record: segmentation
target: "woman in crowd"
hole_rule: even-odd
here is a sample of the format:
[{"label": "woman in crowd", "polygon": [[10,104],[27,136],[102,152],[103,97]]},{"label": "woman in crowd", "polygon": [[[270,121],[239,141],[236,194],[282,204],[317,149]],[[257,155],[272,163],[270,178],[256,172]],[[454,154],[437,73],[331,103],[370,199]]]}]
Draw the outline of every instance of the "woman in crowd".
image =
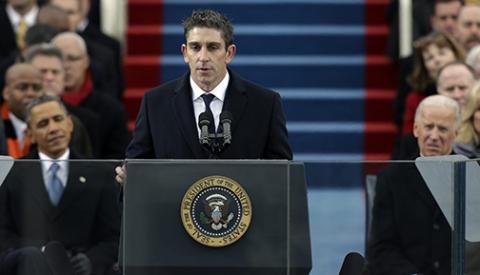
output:
[{"label": "woman in crowd", "polygon": [[454,148],[455,153],[464,155],[470,158],[480,158],[480,82],[478,82],[472,89],[469,94],[467,104],[462,114],[462,123],[459,130],[456,142]]},{"label": "woman in crowd", "polygon": [[405,110],[403,118],[403,123],[402,134],[406,135],[412,132],[415,113],[417,107],[421,100],[430,95],[438,93],[435,83],[438,71],[445,65],[451,62],[458,60],[462,61],[466,58],[463,50],[452,38],[445,34],[438,32],[432,32],[414,42],[414,67],[412,72],[409,76],[407,80],[413,88],[413,92],[408,94],[405,105]]}]

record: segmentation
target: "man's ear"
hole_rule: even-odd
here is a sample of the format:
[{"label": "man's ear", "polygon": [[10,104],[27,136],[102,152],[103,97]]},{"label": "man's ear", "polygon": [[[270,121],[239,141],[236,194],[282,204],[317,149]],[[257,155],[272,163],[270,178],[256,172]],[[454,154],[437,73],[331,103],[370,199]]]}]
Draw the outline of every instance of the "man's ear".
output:
[{"label": "man's ear", "polygon": [[227,49],[226,64],[229,64],[233,59],[236,53],[236,45],[234,44],[232,44],[228,46]]},{"label": "man's ear", "polygon": [[73,121],[70,114],[68,114],[66,118],[67,120],[68,129],[71,134],[73,131]]},{"label": "man's ear", "polygon": [[417,139],[419,134],[419,132],[418,134],[419,128],[419,127],[417,123],[415,121],[413,129],[413,134]]},{"label": "man's ear", "polygon": [[32,144],[35,144],[36,142],[35,138],[32,131],[30,127],[30,126],[29,124],[25,130],[25,134],[30,140]]},{"label": "man's ear", "polygon": [[187,52],[187,48],[186,44],[182,44],[180,48],[182,54],[184,59],[184,62],[188,64]]},{"label": "man's ear", "polygon": [[8,101],[9,97],[9,92],[7,87],[5,86],[2,91],[2,95],[4,100],[7,101]]}]

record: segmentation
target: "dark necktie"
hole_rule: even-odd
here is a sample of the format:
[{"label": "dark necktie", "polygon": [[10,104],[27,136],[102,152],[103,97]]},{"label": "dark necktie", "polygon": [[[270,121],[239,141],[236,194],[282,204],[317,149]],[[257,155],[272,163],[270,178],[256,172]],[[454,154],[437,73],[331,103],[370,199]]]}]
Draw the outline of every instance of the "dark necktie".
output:
[{"label": "dark necktie", "polygon": [[48,179],[48,186],[47,190],[51,201],[54,206],[57,206],[59,202],[63,192],[64,187],[63,186],[60,180],[57,175],[57,173],[60,167],[57,163],[53,163],[49,169],[50,173]]},{"label": "dark necktie", "polygon": [[206,109],[204,110],[209,113],[210,113],[213,120],[209,127],[209,133],[215,134],[215,125],[213,113],[210,107],[211,102],[212,102],[215,97],[213,94],[206,93],[201,96],[203,98],[205,105]]}]

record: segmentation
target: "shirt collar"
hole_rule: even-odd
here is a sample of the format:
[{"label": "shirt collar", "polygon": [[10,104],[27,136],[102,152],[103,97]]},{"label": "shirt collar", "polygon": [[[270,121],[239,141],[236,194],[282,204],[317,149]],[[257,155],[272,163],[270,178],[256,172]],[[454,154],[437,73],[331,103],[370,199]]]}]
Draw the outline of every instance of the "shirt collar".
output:
[{"label": "shirt collar", "polygon": [[61,169],[62,169],[66,168],[67,164],[67,160],[68,160],[70,155],[70,151],[68,148],[65,153],[60,156],[59,158],[55,159],[50,158],[50,157],[43,153],[39,151],[38,153],[41,161],[42,165],[46,171],[48,171],[53,163],[56,162],[58,163]]},{"label": "shirt collar", "polygon": [[9,118],[13,125],[16,132],[17,137],[20,141],[21,144],[23,144],[24,137],[25,133],[25,129],[27,128],[27,124],[23,121],[17,117],[11,112],[9,112]]},{"label": "shirt collar", "polygon": [[23,18],[26,22],[29,27],[34,25],[36,20],[36,19],[39,9],[37,5],[34,5],[30,11],[22,17],[21,15],[14,10],[12,6],[8,4],[6,8],[6,11],[9,18],[15,30],[15,32],[18,27],[18,25],[21,19]]},{"label": "shirt collar", "polygon": [[[224,78],[214,89],[207,93],[213,94],[217,99],[218,99],[223,102],[224,102],[225,96],[229,81],[229,75],[228,70]],[[200,97],[207,92],[200,88],[195,82],[191,76],[190,79],[190,84],[192,88],[192,97],[193,101],[197,100]]]}]

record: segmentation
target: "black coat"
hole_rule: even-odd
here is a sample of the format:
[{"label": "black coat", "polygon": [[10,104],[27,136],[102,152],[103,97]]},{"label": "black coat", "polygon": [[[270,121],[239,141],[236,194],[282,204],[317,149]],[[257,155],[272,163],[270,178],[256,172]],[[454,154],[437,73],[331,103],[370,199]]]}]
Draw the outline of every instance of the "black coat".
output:
[{"label": "black coat", "polygon": [[[54,207],[51,203],[42,176],[41,164],[37,162],[17,161],[14,165],[0,189],[0,254],[19,248],[29,246],[41,247],[50,241],[60,241],[68,251],[85,253],[92,262],[94,274],[102,274],[106,269],[110,268],[117,258],[120,226],[120,211],[118,207],[118,185],[114,181],[114,165],[96,162],[70,162],[69,167],[68,182],[58,206]],[[28,156],[38,158],[37,151]]]},{"label": "black coat", "polygon": [[[143,97],[132,140],[127,149],[127,158],[189,159],[197,159],[208,158],[208,154],[200,144],[194,112],[189,77],[189,73],[181,78],[169,82],[146,93]],[[285,119],[280,96],[276,93],[244,80],[229,70],[230,80],[227,89],[223,109],[231,112],[233,116],[232,129],[232,144],[217,157],[223,159],[292,159],[292,153],[287,138]]]},{"label": "black coat", "polygon": [[373,209],[372,229],[368,249],[368,258],[373,274],[413,274],[417,273],[426,275],[437,274],[451,274],[451,229],[440,209],[421,176],[414,163],[395,163],[388,166],[379,173]]}]

